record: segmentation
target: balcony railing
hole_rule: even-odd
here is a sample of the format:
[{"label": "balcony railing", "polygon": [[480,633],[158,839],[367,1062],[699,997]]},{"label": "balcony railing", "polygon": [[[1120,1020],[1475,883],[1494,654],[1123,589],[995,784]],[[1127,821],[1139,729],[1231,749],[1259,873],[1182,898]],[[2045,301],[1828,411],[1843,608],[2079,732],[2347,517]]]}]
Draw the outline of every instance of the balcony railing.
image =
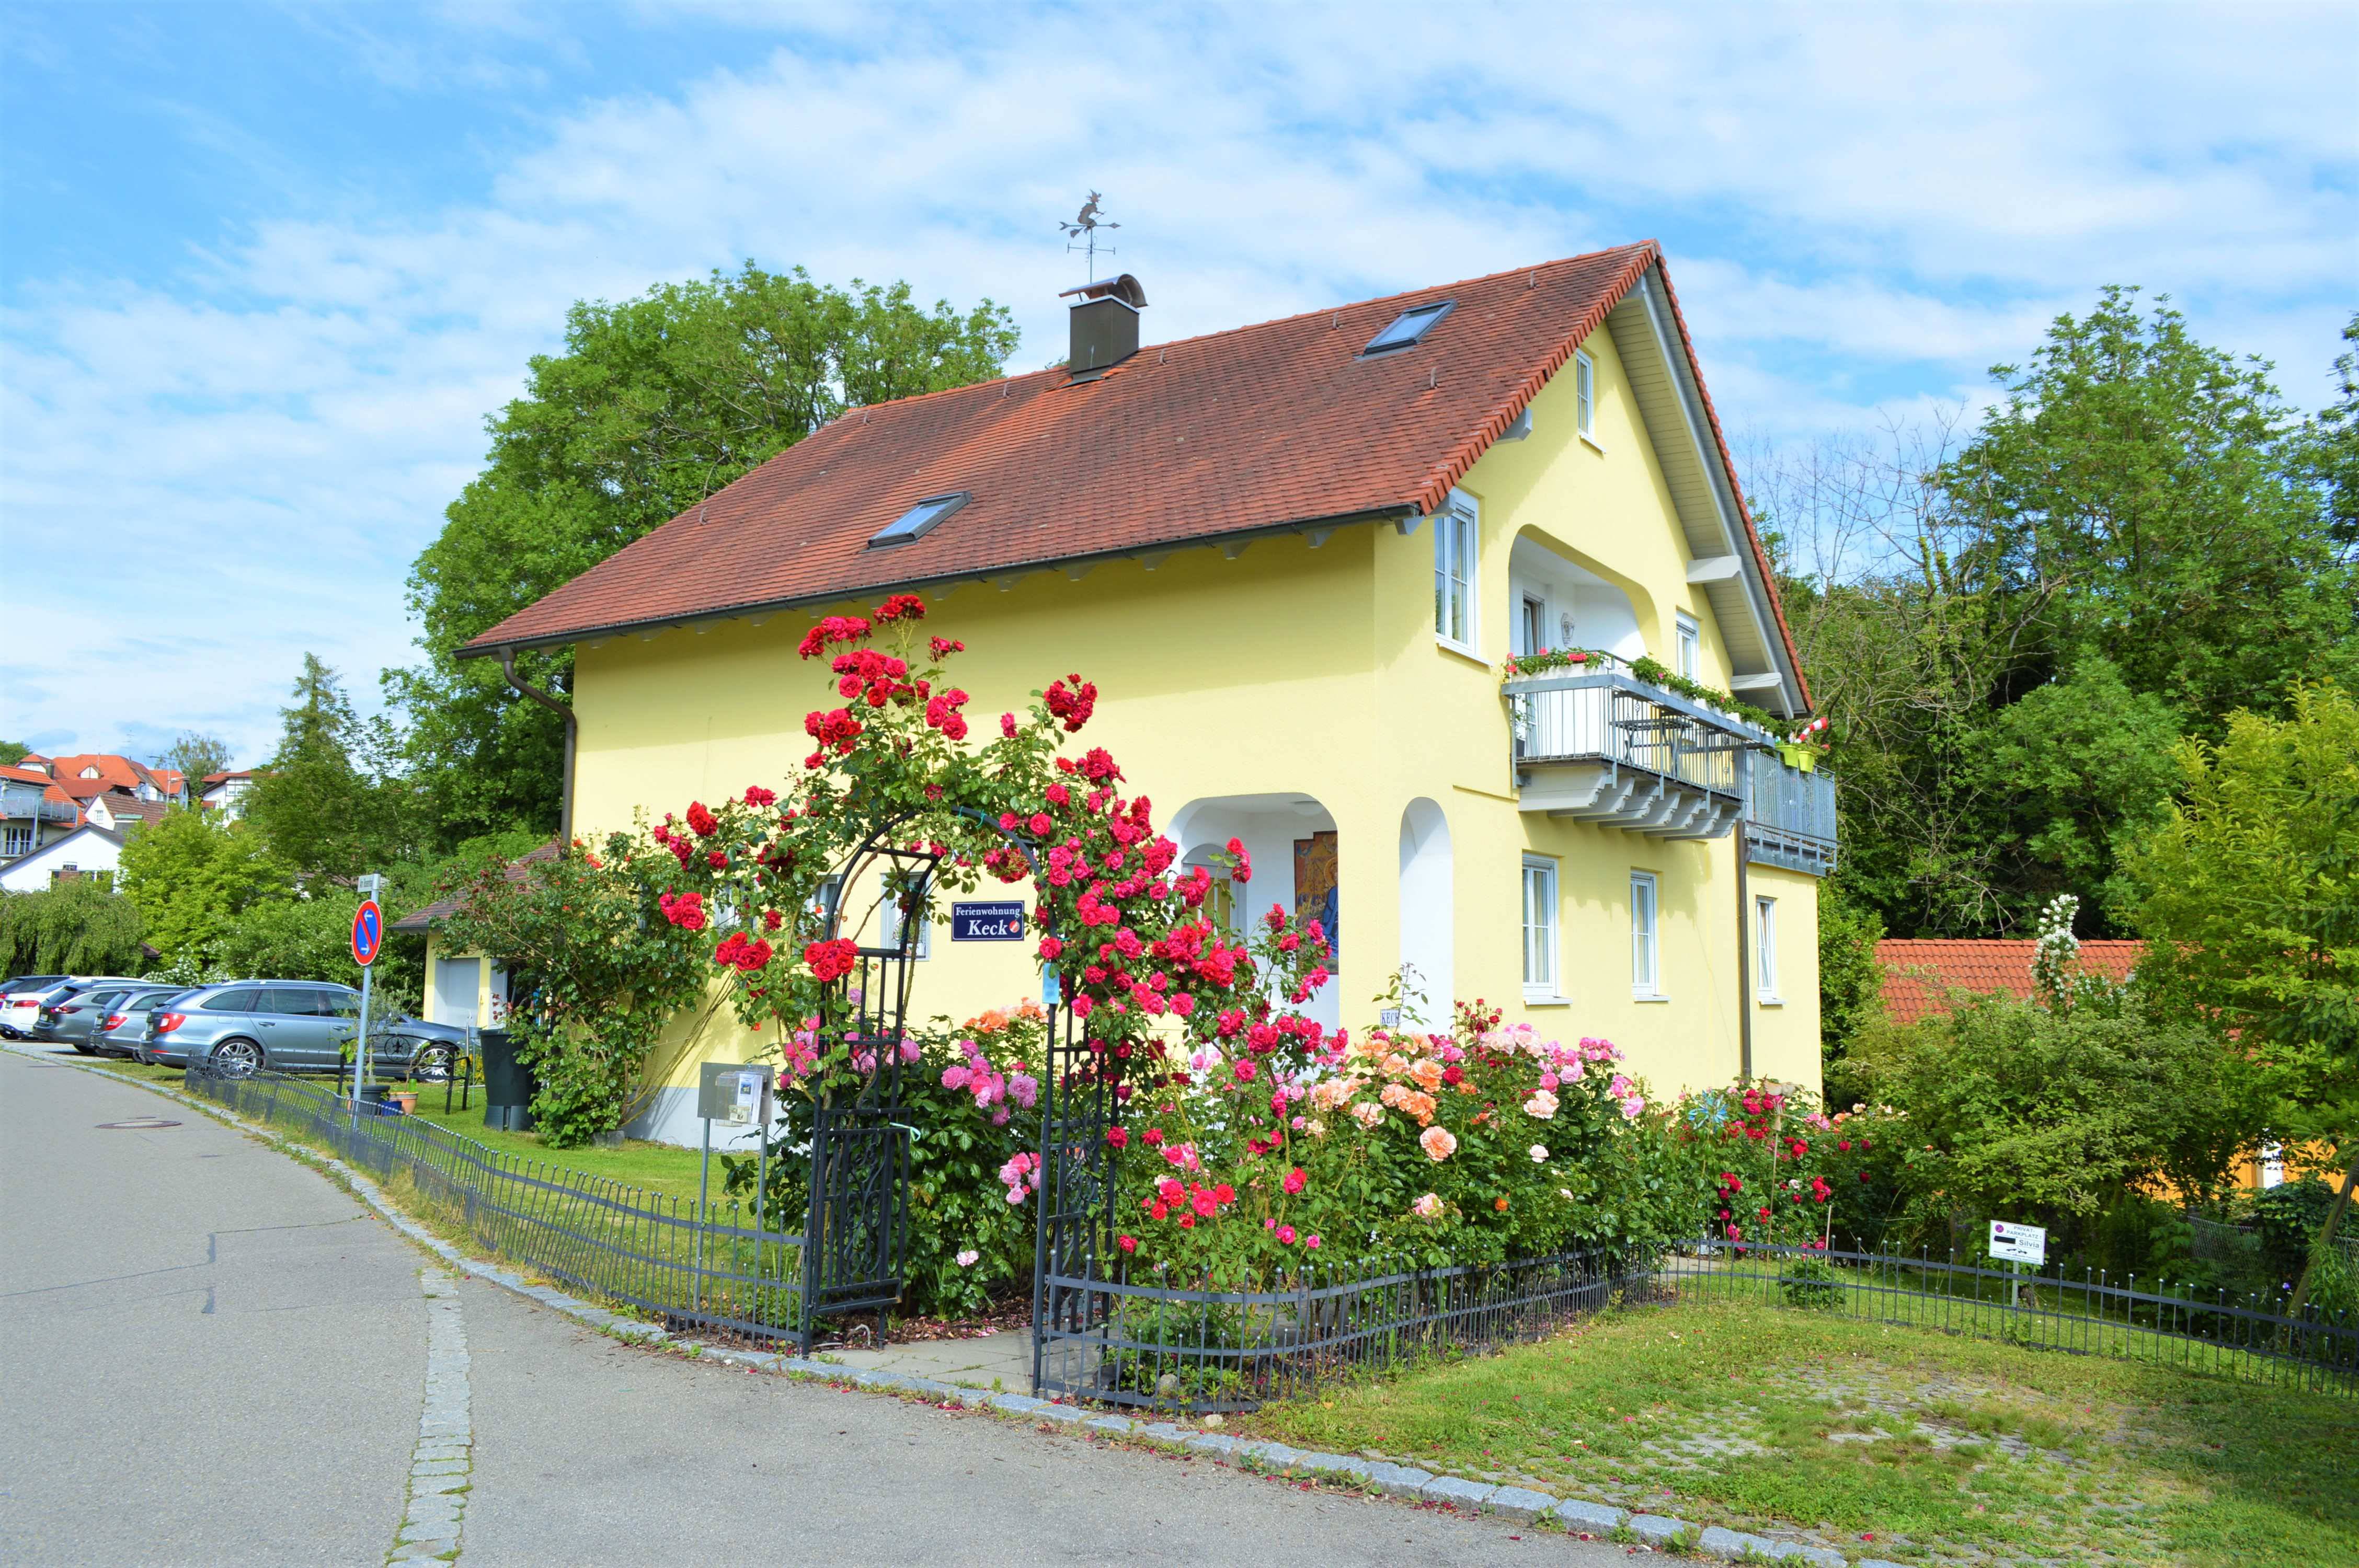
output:
[{"label": "balcony railing", "polygon": [[1584,666],[1511,680],[1502,689],[1509,708],[1513,764],[1523,807],[1673,838],[1717,838],[1744,822],[1747,859],[1824,876],[1835,862],[1835,791],[1831,777],[1789,767],[1778,757],[1772,734],[1734,716],[1641,680],[1618,660],[1594,655]]}]

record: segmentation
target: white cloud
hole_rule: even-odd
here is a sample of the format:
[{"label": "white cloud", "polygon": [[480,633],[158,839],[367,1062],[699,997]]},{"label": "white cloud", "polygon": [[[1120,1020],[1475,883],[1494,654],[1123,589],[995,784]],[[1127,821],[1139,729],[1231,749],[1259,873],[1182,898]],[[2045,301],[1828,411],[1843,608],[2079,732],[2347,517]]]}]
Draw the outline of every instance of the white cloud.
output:
[{"label": "white cloud", "polygon": [[[248,760],[267,747],[283,689],[306,647],[328,656],[365,697],[378,666],[406,661],[401,577],[483,452],[482,416],[516,391],[526,357],[556,343],[566,305],[753,258],[834,279],[908,277],[921,297],[1011,303],[1027,331],[1019,368],[1060,351],[1059,287],[1079,277],[1051,229],[1089,186],[1107,191],[1123,265],[1146,278],[1155,336],[1174,337],[1653,234],[1663,237],[1730,426],[1788,437],[1864,426],[1873,406],[1978,397],[1984,364],[2025,353],[2048,319],[2114,280],[2174,290],[2214,341],[2271,354],[2311,402],[2353,276],[2359,136],[2343,94],[2359,49],[2332,9],[1402,8],[1266,6],[1190,12],[775,10],[734,5],[646,13],[649,29],[707,27],[716,68],[654,90],[533,106],[547,126],[527,150],[486,167],[488,198],[427,210],[287,207],[246,230],[190,235],[190,263],[169,287],[61,276],[20,285],[4,327],[7,533],[73,543],[46,556],[39,605],[14,615],[0,732],[72,730],[80,745],[188,727],[222,729]],[[308,24],[364,75],[493,114],[495,99],[557,80],[589,49],[555,13],[514,7],[402,35],[342,16]],[[295,146],[252,153],[269,189],[302,190]]]}]

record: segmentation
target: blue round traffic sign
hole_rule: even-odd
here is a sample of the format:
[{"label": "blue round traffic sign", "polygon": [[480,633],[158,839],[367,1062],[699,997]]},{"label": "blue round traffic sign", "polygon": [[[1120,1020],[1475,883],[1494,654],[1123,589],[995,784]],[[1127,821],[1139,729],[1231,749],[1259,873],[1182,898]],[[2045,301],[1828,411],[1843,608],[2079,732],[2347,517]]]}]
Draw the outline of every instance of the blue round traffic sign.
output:
[{"label": "blue round traffic sign", "polygon": [[353,957],[363,968],[371,965],[381,947],[383,934],[383,918],[379,905],[373,900],[364,900],[355,914],[352,929],[351,946]]}]

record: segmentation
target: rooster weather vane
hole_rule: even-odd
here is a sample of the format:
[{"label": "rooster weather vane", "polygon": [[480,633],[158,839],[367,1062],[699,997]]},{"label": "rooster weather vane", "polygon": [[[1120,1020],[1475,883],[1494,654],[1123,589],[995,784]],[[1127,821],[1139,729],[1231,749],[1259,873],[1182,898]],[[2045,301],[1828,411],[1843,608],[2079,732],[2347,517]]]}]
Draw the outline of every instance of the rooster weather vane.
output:
[{"label": "rooster weather vane", "polygon": [[[1069,239],[1068,251],[1079,249],[1085,253],[1087,270],[1086,281],[1094,281],[1096,276],[1094,255],[1099,248],[1098,236],[1100,229],[1111,230],[1121,227],[1119,222],[1105,221],[1101,217],[1103,194],[1093,189],[1072,222],[1059,222],[1060,231]],[[1116,254],[1114,247],[1106,244],[1107,254]],[[1084,243],[1079,245],[1069,243],[1077,237]]]}]

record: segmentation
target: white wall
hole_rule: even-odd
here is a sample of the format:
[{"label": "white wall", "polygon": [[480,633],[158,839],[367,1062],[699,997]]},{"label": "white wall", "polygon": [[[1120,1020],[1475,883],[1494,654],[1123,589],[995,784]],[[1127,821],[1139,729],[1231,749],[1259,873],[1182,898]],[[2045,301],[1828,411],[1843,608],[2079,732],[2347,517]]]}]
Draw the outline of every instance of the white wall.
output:
[{"label": "white wall", "polygon": [[[1243,842],[1252,861],[1252,880],[1235,892],[1239,922],[1257,921],[1274,903],[1292,914],[1295,898],[1293,862],[1295,841],[1317,831],[1336,831],[1336,822],[1322,805],[1304,795],[1251,795],[1202,798],[1190,803],[1172,816],[1168,833],[1185,856],[1198,848],[1223,846],[1233,837]],[[1332,981],[1300,1011],[1331,1030],[1342,1026],[1342,1000],[1337,983]],[[1350,889],[1340,889],[1339,907],[1353,895]],[[1353,939],[1348,929],[1338,934],[1342,943]]]},{"label": "white wall", "polygon": [[11,892],[38,892],[50,888],[52,873],[71,863],[84,874],[103,873],[111,882],[119,862],[120,840],[96,831],[82,830],[44,846],[0,868],[0,887]]},{"label": "white wall", "polygon": [[[1544,645],[1552,649],[1570,646],[1604,650],[1629,660],[1647,654],[1633,607],[1621,589],[1528,538],[1518,537],[1513,544],[1510,556],[1511,584],[1509,604],[1511,636],[1520,636],[1523,599],[1527,592],[1536,592],[1547,600]],[[1563,622],[1569,613],[1572,622],[1569,636]]]}]

